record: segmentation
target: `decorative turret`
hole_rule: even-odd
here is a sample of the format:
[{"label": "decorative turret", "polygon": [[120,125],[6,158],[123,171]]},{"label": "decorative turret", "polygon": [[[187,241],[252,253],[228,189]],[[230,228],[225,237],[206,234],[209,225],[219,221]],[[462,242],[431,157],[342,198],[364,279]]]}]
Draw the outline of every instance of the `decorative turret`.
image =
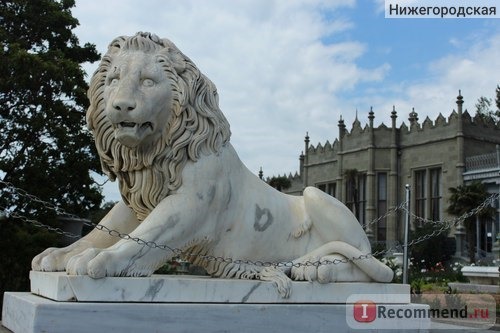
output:
[{"label": "decorative turret", "polygon": [[409,118],[410,126],[418,123],[418,113],[414,111],[416,110],[413,108],[412,107],[412,111],[409,115]]},{"label": "decorative turret", "polygon": [[462,109],[464,101],[463,100],[463,96],[461,94],[461,90],[459,90],[459,95],[457,97],[457,102],[456,100],[457,107],[457,111],[460,117],[462,115],[463,111],[463,109]]},{"label": "decorative turret", "polygon": [[309,137],[308,132],[306,132],[305,141],[304,139],[305,145],[305,153],[303,165],[303,174],[302,172],[303,178],[303,187],[304,189],[307,185],[308,187],[308,177],[307,172],[308,158],[309,152],[308,154],[310,138]]},{"label": "decorative turret", "polygon": [[346,126],[343,119],[342,120],[342,116],[340,116],[340,120],[338,121],[339,133],[339,137],[340,141],[344,136],[346,131]]},{"label": "decorative turret", "polygon": [[305,156],[303,151],[302,151],[299,157],[299,171],[301,175],[303,175],[304,169],[304,162]]},{"label": "decorative turret", "polygon": [[391,113],[392,127],[394,130],[396,127],[396,125],[397,113],[395,109],[395,107],[393,104],[393,109]]},{"label": "decorative turret", "polygon": [[373,128],[374,121],[375,115],[374,117],[373,107],[370,107],[369,115],[368,116],[369,122],[369,126],[372,130]]},{"label": "decorative turret", "polygon": [[456,163],[458,177],[457,178],[457,186],[463,185],[463,179],[462,175],[465,170],[465,158],[464,143],[463,120],[463,97],[461,94],[461,90],[459,90],[459,94],[457,97],[457,111],[458,115],[457,128],[456,139],[457,137],[457,165]]}]

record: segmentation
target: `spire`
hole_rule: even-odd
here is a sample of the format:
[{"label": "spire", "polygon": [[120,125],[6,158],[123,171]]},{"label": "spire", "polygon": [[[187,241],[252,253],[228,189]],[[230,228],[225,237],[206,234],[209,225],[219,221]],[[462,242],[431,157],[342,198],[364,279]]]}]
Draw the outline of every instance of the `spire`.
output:
[{"label": "spire", "polygon": [[456,101],[458,109],[458,114],[461,115],[462,113],[462,107],[464,102],[463,100],[463,96],[461,94],[461,90],[459,90],[459,95],[457,97],[457,101]]},{"label": "spire", "polygon": [[375,117],[374,114],[373,108],[371,105],[368,117],[369,121],[369,124],[370,128],[373,128],[373,121]]},{"label": "spire", "polygon": [[415,108],[413,106],[412,111],[409,115],[409,116],[408,120],[409,118],[410,125],[415,123],[418,122],[418,113],[415,112]]},{"label": "spire", "polygon": [[356,107],[355,115],[355,119],[353,123],[353,128],[357,128],[361,129],[361,124],[358,118],[358,111]]},{"label": "spire", "polygon": [[394,105],[393,104],[393,109],[391,113],[392,124],[392,128],[395,128],[396,126],[397,113]]},{"label": "spire", "polygon": [[344,120],[343,121],[342,116],[340,116],[340,120],[338,121],[339,133],[339,139],[340,139],[344,136],[345,132],[346,125],[345,127]]}]

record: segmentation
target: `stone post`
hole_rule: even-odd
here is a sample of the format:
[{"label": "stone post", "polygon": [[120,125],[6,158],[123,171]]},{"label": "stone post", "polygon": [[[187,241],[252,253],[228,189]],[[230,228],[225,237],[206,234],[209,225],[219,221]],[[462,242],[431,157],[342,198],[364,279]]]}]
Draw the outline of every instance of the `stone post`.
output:
[{"label": "stone post", "polygon": [[[458,117],[456,137],[457,155],[456,171],[457,177],[457,186],[463,185],[463,174],[465,166],[464,153],[464,144],[463,121],[463,97],[459,89],[459,94],[457,97],[457,109]],[[462,222],[458,222],[460,223],[455,227],[456,251],[456,256],[460,257],[464,257],[465,237],[465,228]]]},{"label": "stone post", "polygon": [[[391,118],[392,122],[391,131],[390,156],[390,167],[387,190],[388,210],[394,210],[398,204],[398,153],[397,130],[396,125],[397,113],[393,105],[393,110],[391,113]],[[399,212],[395,212],[387,217],[386,226],[387,224],[387,239],[392,242],[395,242],[398,238],[397,218]],[[389,248],[395,244],[388,244]]]},{"label": "stone post", "polygon": [[307,171],[309,160],[309,151],[308,153],[309,148],[309,144],[310,140],[309,139],[308,132],[306,132],[305,141],[304,139],[305,145],[305,152],[303,166],[303,189],[309,185],[308,182],[308,169]]},{"label": "stone post", "polygon": [[[366,218],[367,222],[374,220],[376,211],[375,204],[376,183],[375,180],[375,170],[374,166],[375,162],[375,144],[373,123],[374,117],[374,112],[371,106],[368,118],[369,118],[369,133],[368,158],[367,181],[367,193]],[[368,224],[365,231],[371,243],[374,239],[374,232]]]},{"label": "stone post", "polygon": [[338,122],[339,132],[339,138],[338,153],[337,151],[338,157],[338,163],[337,188],[337,193],[339,201],[345,202],[346,200],[344,188],[343,175],[344,170],[343,169],[343,140],[345,133],[345,127],[344,121],[341,116]]}]

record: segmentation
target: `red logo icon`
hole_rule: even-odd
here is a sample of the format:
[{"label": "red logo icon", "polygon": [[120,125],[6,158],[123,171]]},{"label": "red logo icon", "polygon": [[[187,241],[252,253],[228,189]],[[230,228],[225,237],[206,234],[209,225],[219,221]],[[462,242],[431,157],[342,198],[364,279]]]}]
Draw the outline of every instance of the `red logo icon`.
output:
[{"label": "red logo icon", "polygon": [[357,322],[361,322],[366,323],[373,322],[376,318],[376,305],[374,302],[370,301],[357,301],[354,305],[353,312],[354,318]]}]

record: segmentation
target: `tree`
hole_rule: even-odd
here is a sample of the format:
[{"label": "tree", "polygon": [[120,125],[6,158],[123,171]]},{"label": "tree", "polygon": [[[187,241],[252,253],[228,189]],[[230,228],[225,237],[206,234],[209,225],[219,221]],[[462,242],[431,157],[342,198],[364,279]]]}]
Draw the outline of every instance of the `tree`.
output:
[{"label": "tree", "polygon": [[496,93],[496,98],[495,102],[496,100],[497,112],[499,112],[500,114],[500,86],[498,85],[497,84]]},{"label": "tree", "polygon": [[[449,201],[449,205],[447,209],[448,213],[458,216],[460,216],[471,211],[476,208],[488,198],[489,194],[486,190],[484,184],[476,182],[469,185],[461,185],[455,188],[449,188],[451,195]],[[472,216],[464,221],[468,246],[468,253],[471,264],[475,262],[475,247],[479,245],[476,242],[476,216]],[[478,217],[484,219],[490,219],[494,217],[495,210],[490,206],[478,212]]]},{"label": "tree", "polygon": [[[479,116],[485,120],[489,118],[495,122],[499,121],[500,119],[500,109],[496,111],[492,110],[491,106],[492,104],[492,99],[483,96],[479,97],[478,101],[475,105],[476,109],[476,115]],[[497,101],[496,102],[498,106],[498,95],[497,97]],[[497,96],[498,94],[498,88],[497,90]]]},{"label": "tree", "polygon": [[289,178],[285,176],[279,176],[277,177],[272,177],[268,182],[269,185],[275,188],[279,191],[285,190],[291,187],[291,182]]},{"label": "tree", "polygon": [[[89,170],[100,172],[100,167],[91,136],[85,126],[85,111],[87,106],[85,74],[80,65],[85,62],[97,61],[99,57],[94,45],[86,43],[83,47],[72,31],[79,23],[70,13],[74,0],[1,0],[0,6],[0,99],[0,186],[0,210],[13,209],[20,214],[44,223],[51,223],[55,217],[54,211],[46,208],[51,206],[82,217],[88,215],[89,210],[99,206],[102,200],[101,192],[89,174]],[[31,257],[48,245],[47,233],[22,224],[20,220],[10,217],[0,222],[0,234],[3,248],[17,249],[22,246],[23,251],[0,251],[1,271],[9,274],[9,281],[27,280],[27,274]],[[14,188],[20,188],[50,204],[40,204],[28,196],[19,194]],[[9,286],[16,290],[21,286],[2,284],[0,292]],[[9,182],[14,187],[4,186]]]},{"label": "tree", "polygon": [[[40,0],[36,1],[18,0],[7,0],[0,3],[0,86],[0,171],[3,179],[67,211],[79,215],[100,204],[102,197],[88,170],[101,170],[94,150],[90,133],[85,130],[85,110],[87,106],[85,74],[79,64],[98,60],[99,56],[93,45],[80,46],[78,39],[71,31],[79,24],[69,11],[74,5],[74,0]],[[20,198],[12,198],[15,202],[1,203],[8,206],[15,204],[19,207],[30,204],[26,202],[17,205]]]}]

